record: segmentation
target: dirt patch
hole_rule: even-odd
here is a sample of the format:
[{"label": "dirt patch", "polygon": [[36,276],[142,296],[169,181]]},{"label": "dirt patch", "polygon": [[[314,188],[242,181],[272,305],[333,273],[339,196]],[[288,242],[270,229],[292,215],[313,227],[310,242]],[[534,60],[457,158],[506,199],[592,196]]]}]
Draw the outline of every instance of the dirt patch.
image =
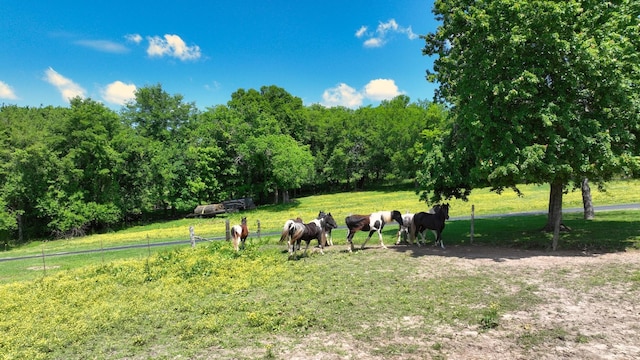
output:
[{"label": "dirt patch", "polygon": [[[308,353],[308,348],[301,344],[281,353],[285,358],[306,359],[469,359],[640,359],[640,252],[602,253],[591,253],[572,251],[551,252],[475,246],[454,246],[444,249],[428,246],[424,247],[396,247],[395,250],[419,259],[423,276],[448,276],[437,271],[444,268],[470,270],[485,274],[518,277],[538,290],[534,292],[546,301],[526,311],[499,313],[498,327],[484,331],[478,326],[456,327],[445,326],[435,331],[435,336],[386,340],[384,346],[406,347],[406,351],[399,354],[379,356],[372,352],[370,345],[349,337],[326,334],[318,335],[328,341],[323,345],[331,351]],[[613,272],[635,274],[637,280],[629,282],[613,281],[609,284],[606,278],[617,275]]]},{"label": "dirt patch", "polygon": [[520,277],[538,289],[536,293],[546,301],[528,311],[501,314],[498,328],[486,332],[475,329],[443,329],[444,337],[441,355],[448,359],[556,359],[560,358],[583,359],[640,359],[640,281],[607,283],[607,278],[618,272],[635,275],[640,274],[640,251],[600,254],[577,252],[552,252],[516,250],[486,247],[453,247],[446,250],[423,250],[432,252],[439,251],[439,256],[451,259],[459,267],[468,267]]}]

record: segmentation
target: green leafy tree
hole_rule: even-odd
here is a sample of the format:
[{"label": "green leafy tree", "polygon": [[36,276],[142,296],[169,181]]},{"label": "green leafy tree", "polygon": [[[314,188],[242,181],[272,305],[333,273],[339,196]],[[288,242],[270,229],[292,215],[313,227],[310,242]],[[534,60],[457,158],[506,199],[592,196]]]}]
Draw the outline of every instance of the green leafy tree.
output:
[{"label": "green leafy tree", "polygon": [[52,172],[55,176],[50,183],[46,195],[39,199],[39,209],[50,218],[49,227],[54,233],[61,235],[82,235],[89,229],[119,222],[122,217],[119,195],[119,186],[115,172],[121,160],[120,155],[112,146],[112,139],[121,130],[118,115],[100,103],[89,99],[76,98],[71,100],[71,107],[64,117],[55,123],[51,144],[59,159],[56,167]]},{"label": "green leafy tree", "polygon": [[251,189],[249,193],[253,194],[264,201],[266,196],[273,195],[274,203],[278,202],[280,193],[282,193],[284,201],[288,201],[289,190],[300,188],[304,184],[310,183],[314,172],[314,159],[307,145],[301,145],[290,136],[282,135],[268,135],[250,138],[243,146],[245,149],[241,151],[245,156],[243,163],[250,178]]},{"label": "green leafy tree", "polygon": [[[188,191],[184,191],[189,174],[187,166],[188,162],[185,158],[188,146],[186,133],[189,125],[198,114],[195,103],[185,103],[182,95],[170,95],[159,85],[139,88],[135,94],[135,100],[127,104],[121,115],[123,122],[133,129],[136,134],[144,139],[139,144],[143,146],[131,155],[142,155],[143,165],[140,170],[146,172],[137,174],[141,179],[136,181],[145,189],[146,195],[141,205],[148,206],[152,204],[153,208],[159,208],[174,213],[178,210],[185,210],[197,203],[197,199],[190,198]],[[152,210],[146,207],[144,211]]]},{"label": "green leafy tree", "polygon": [[20,243],[28,238],[46,236],[48,219],[39,208],[39,203],[45,196],[49,189],[50,184],[54,182],[61,168],[58,154],[53,149],[52,142],[55,138],[52,128],[57,123],[63,121],[68,109],[50,107],[34,108],[11,106],[2,106],[0,112],[0,200],[3,204],[1,211],[3,220],[0,230],[17,231],[17,238]]},{"label": "green leafy tree", "polygon": [[254,89],[245,90],[239,89],[231,95],[231,99],[227,104],[230,109],[237,111],[245,122],[251,125],[254,135],[263,134],[282,134],[289,135],[296,140],[304,143],[310,139],[310,135],[305,131],[307,126],[308,121],[304,107],[301,99],[292,95],[282,88],[273,85],[261,87],[259,91]]},{"label": "green leafy tree", "polygon": [[437,0],[433,11],[441,23],[436,32],[424,36],[426,43],[423,54],[437,55],[433,72],[428,72],[429,80],[439,83],[438,98],[449,104],[455,122],[441,144],[424,158],[421,182],[425,190],[424,196],[434,200],[452,196],[465,197],[471,189],[488,185],[498,192],[525,183],[550,183],[549,213],[547,227],[554,230],[553,248],[556,248],[561,223],[562,195],[575,182],[586,178],[596,183],[603,183],[615,176],[633,173],[638,166],[635,148],[640,110],[638,85],[640,81],[640,4],[636,1],[626,0],[611,2],[578,0],[556,1],[493,0],[488,1]]}]

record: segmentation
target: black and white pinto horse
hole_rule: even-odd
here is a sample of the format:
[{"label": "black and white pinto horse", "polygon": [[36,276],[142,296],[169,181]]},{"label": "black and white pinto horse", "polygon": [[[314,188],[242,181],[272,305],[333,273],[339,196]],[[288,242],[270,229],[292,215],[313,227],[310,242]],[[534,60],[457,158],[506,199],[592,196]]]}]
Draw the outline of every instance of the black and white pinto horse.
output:
[{"label": "black and white pinto horse", "polygon": [[[416,233],[420,234],[422,242],[426,244],[424,232],[427,230],[432,230],[436,238],[435,245],[440,244],[441,248],[445,248],[442,239],[442,232],[445,227],[445,222],[449,217],[449,203],[441,205],[436,205],[433,209],[435,213],[420,212],[415,214],[413,218],[413,222],[410,228],[410,237],[412,245],[416,238]],[[419,241],[417,245],[421,245]]]},{"label": "black and white pinto horse", "polygon": [[363,249],[371,237],[374,232],[378,233],[380,244],[382,248],[387,248],[384,244],[381,232],[385,224],[395,220],[401,227],[403,224],[403,219],[401,213],[397,210],[389,211],[376,212],[369,215],[350,215],[345,218],[345,222],[348,228],[347,240],[350,246],[349,248],[349,252],[354,251],[353,238],[356,232],[361,231],[369,231],[369,234],[364,243],[362,244],[361,249]]},{"label": "black and white pinto horse", "polygon": [[305,255],[312,239],[317,239],[320,247],[320,252],[324,254],[323,249],[326,243],[325,227],[330,226],[336,228],[337,224],[331,214],[332,213],[327,213],[319,219],[313,219],[309,224],[294,222],[291,223],[289,229],[289,240],[288,244],[289,254],[290,257],[295,257],[297,249],[299,248],[298,244],[302,241],[306,241],[306,246],[304,252]]}]

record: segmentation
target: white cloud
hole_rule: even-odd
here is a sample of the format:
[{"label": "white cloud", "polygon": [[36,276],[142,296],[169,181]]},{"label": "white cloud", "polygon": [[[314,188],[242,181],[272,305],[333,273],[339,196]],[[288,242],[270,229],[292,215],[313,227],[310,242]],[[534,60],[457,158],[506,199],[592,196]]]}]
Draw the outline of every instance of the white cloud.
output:
[{"label": "white cloud", "polygon": [[361,38],[366,37],[363,46],[370,48],[384,46],[388,41],[390,36],[394,34],[404,34],[411,40],[417,39],[418,35],[413,32],[411,26],[405,27],[399,25],[393,18],[384,23],[380,23],[374,32],[367,32],[368,28],[366,26],[362,26],[356,33],[356,37]]},{"label": "white cloud", "polygon": [[369,48],[376,47],[380,47],[384,45],[384,39],[380,38],[369,38],[371,39],[367,39],[363,44],[364,46]]},{"label": "white cloud", "polygon": [[165,34],[163,38],[156,36],[147,38],[149,42],[149,46],[147,49],[147,54],[152,57],[157,56],[159,57],[168,56],[174,57],[184,61],[197,59],[201,57],[200,47],[196,45],[191,46],[187,46],[185,42],[177,35]]},{"label": "white cloud", "polygon": [[325,90],[322,96],[323,100],[323,105],[328,107],[341,106],[351,108],[355,108],[362,105],[363,100],[364,96],[353,88],[346,84],[342,83],[335,87]]},{"label": "white cloud", "polygon": [[102,96],[105,101],[115,104],[122,105],[126,104],[130,100],[135,99],[135,92],[137,88],[134,84],[126,84],[120,81],[116,81],[112,83],[107,85],[102,91]]},{"label": "white cloud", "polygon": [[63,76],[50,67],[45,72],[45,76],[44,80],[54,86],[61,93],[63,100],[68,102],[70,99],[78,96],[82,98],[86,97],[85,95],[86,91],[82,87],[71,80]]},{"label": "white cloud", "polygon": [[368,29],[367,26],[362,26],[361,28],[356,31],[355,36],[359,38],[363,37],[366,33]]},{"label": "white cloud", "polygon": [[120,44],[111,41],[105,40],[79,40],[74,43],[79,45],[91,48],[99,51],[111,53],[124,53],[128,51],[126,47]]},{"label": "white cloud", "polygon": [[365,87],[364,91],[364,95],[366,98],[378,101],[385,100],[390,100],[397,96],[402,94],[399,90],[394,80],[390,79],[376,79],[369,82]]},{"label": "white cloud", "polygon": [[125,39],[130,42],[132,42],[136,44],[140,44],[141,43],[143,39],[141,35],[139,34],[127,34],[126,36],[125,34]]},{"label": "white cloud", "polygon": [[322,105],[328,107],[343,106],[349,108],[356,108],[362,106],[365,99],[375,101],[390,100],[398,96],[404,94],[398,88],[393,79],[375,79],[366,84],[362,91],[358,91],[344,83],[341,83],[335,87],[325,90],[322,96],[323,100]]},{"label": "white cloud", "polygon": [[2,81],[0,81],[0,98],[3,99],[17,100],[18,98],[15,94],[13,90],[9,85]]}]

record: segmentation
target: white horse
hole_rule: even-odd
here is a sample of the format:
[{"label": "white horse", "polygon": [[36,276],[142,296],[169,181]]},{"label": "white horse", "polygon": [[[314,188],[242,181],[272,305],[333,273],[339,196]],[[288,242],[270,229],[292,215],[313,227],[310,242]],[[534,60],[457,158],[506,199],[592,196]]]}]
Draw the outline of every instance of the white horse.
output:
[{"label": "white horse", "polygon": [[403,240],[407,241],[409,237],[409,233],[411,225],[413,221],[414,214],[412,213],[407,213],[403,215],[402,214],[403,223],[400,227],[398,233],[397,241],[396,241],[395,245],[399,245],[402,241]]}]

